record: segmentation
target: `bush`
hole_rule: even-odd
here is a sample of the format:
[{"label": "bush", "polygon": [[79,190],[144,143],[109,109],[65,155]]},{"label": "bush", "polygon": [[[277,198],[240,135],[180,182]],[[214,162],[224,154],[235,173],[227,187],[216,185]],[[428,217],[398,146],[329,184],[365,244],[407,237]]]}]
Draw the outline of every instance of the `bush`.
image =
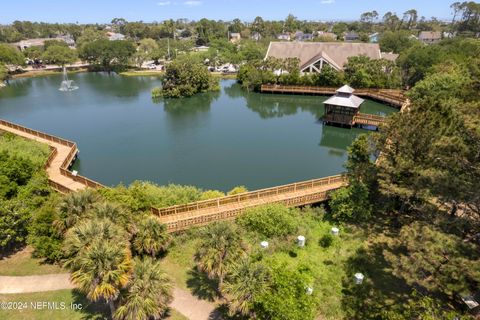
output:
[{"label": "bush", "polygon": [[333,236],[330,234],[325,234],[325,235],[321,237],[319,241],[319,245],[324,248],[327,248],[331,246],[334,240]]},{"label": "bush", "polygon": [[293,233],[298,229],[298,224],[296,220],[295,211],[288,208],[283,205],[277,204],[273,204],[249,209],[242,215],[238,219],[238,223],[251,231],[257,232],[267,238],[274,237],[282,237]]},{"label": "bush", "polygon": [[353,221],[358,222],[367,219],[371,214],[372,206],[369,201],[369,192],[367,187],[363,183],[352,181],[349,186],[338,189],[331,194],[331,199],[329,203],[331,208],[331,213],[333,218],[340,221]]}]

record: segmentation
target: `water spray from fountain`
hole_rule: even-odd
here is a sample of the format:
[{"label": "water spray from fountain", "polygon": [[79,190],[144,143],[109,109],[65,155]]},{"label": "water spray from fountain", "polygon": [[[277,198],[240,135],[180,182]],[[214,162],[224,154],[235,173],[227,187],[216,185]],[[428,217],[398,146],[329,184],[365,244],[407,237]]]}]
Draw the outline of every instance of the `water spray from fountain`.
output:
[{"label": "water spray from fountain", "polygon": [[79,87],[74,84],[76,83],[72,80],[69,80],[67,74],[66,68],[64,65],[63,70],[63,80],[61,83],[59,90],[62,91],[73,91],[78,89]]}]

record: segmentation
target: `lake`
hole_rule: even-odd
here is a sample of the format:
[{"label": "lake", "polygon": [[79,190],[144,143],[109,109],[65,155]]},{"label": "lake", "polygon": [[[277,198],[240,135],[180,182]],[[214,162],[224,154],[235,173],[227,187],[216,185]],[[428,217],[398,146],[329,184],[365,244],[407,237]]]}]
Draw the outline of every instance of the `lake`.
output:
[{"label": "lake", "polygon": [[[361,129],[349,129],[325,126],[319,120],[323,113],[323,101],[329,97],[261,94],[244,91],[234,80],[221,80],[221,92],[199,94],[194,97],[153,102],[150,95],[150,90],[161,83],[156,77],[127,77],[105,73],[78,73],[70,76],[80,88],[76,91],[64,92],[58,90],[62,75],[12,80],[6,88],[0,89],[0,118],[71,140],[76,142],[81,152],[73,168],[83,175],[107,185],[128,184],[135,180],[146,180],[161,184],[172,183],[197,186],[206,189],[230,190],[237,185],[244,185],[250,190],[268,187],[337,174],[343,171],[343,165],[347,157],[347,148],[359,133],[369,132]],[[370,100],[365,102],[361,112],[386,115],[397,110]]]}]

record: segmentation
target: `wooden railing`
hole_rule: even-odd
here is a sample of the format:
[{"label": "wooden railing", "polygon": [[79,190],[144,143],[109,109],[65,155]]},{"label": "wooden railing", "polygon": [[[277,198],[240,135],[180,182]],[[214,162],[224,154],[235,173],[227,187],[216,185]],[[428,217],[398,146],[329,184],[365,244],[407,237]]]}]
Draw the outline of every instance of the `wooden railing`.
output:
[{"label": "wooden railing", "polygon": [[219,207],[224,205],[244,203],[254,199],[260,199],[282,194],[289,193],[336,183],[342,183],[346,181],[346,177],[343,175],[336,175],[328,177],[290,184],[264,189],[243,193],[236,195],[226,196],[208,200],[200,201],[182,205],[178,205],[160,209],[156,208],[152,208],[153,213],[159,216],[166,216],[193,211],[197,211],[203,209]]},{"label": "wooden railing", "polygon": [[[60,166],[60,173],[65,176],[88,187],[95,188],[100,188],[104,187],[102,184],[87,178],[80,175],[74,175],[69,169],[71,165],[76,158],[78,151],[77,145],[74,142],[58,137],[25,127],[0,119],[0,125],[24,132],[37,137],[53,142],[61,144],[70,148],[69,153]],[[62,193],[67,193],[71,191],[68,187],[59,184],[49,178],[49,183],[53,188]],[[54,147],[50,145],[51,152],[45,164],[45,168],[48,168],[52,163],[54,159],[58,154],[58,150]]]},{"label": "wooden railing", "polygon": [[[403,93],[403,91],[394,89],[356,89],[354,94],[361,96],[365,96],[399,107],[404,103],[406,99]],[[268,92],[293,93],[316,94],[326,95],[329,94],[335,94],[337,89],[333,87],[301,86],[278,85],[272,84],[265,84],[261,86],[261,92]]]}]

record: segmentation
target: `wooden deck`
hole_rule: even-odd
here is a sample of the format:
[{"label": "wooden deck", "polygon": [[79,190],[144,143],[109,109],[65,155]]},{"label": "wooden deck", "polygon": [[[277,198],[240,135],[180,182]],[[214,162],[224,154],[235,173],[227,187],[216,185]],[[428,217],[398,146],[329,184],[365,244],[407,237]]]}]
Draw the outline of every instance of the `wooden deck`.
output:
[{"label": "wooden deck", "polygon": [[57,191],[61,193],[75,192],[90,187],[95,188],[104,186],[99,183],[84,177],[72,173],[69,168],[75,159],[78,153],[78,149],[75,143],[67,140],[34,130],[0,119],[0,130],[12,133],[19,136],[50,145],[51,153],[45,166],[49,179],[50,185]]},{"label": "wooden deck", "polygon": [[169,232],[181,231],[194,226],[204,225],[214,221],[234,219],[246,209],[265,204],[280,203],[293,207],[307,205],[321,202],[327,200],[330,192],[339,188],[347,184],[347,179],[343,174],[329,177],[301,182],[229,196],[208,200],[196,202],[184,205],[179,205],[161,209],[152,208],[152,212],[156,215],[160,217],[160,221],[166,224]]},{"label": "wooden deck", "polygon": [[378,127],[386,121],[386,118],[382,116],[370,114],[359,113],[354,117],[353,122],[353,124],[356,125],[358,124],[363,125],[367,125],[374,126]]},{"label": "wooden deck", "polygon": [[[261,86],[261,92],[266,93],[298,94],[313,95],[332,95],[336,93],[337,88],[329,87],[301,86],[273,85],[266,84]],[[403,105],[406,99],[402,90],[392,89],[356,89],[354,93],[356,95],[380,101],[393,106],[399,108]]]}]

